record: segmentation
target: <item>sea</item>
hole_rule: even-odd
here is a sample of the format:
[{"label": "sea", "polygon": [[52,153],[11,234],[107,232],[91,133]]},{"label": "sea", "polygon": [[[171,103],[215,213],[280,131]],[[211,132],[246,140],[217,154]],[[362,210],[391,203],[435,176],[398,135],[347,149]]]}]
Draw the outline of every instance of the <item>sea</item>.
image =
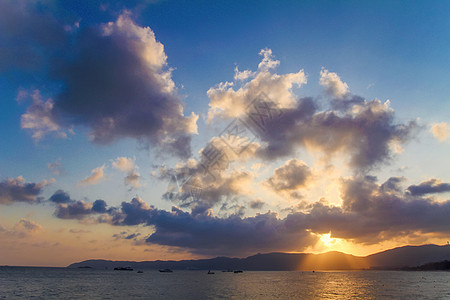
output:
[{"label": "sea", "polygon": [[214,271],[215,274],[207,274],[207,271],[180,271],[176,270],[172,273],[161,273],[156,270],[143,270],[143,272],[86,269],[20,267],[0,267],[0,299],[450,299],[450,272],[440,271],[319,271],[245,271],[241,273]]}]

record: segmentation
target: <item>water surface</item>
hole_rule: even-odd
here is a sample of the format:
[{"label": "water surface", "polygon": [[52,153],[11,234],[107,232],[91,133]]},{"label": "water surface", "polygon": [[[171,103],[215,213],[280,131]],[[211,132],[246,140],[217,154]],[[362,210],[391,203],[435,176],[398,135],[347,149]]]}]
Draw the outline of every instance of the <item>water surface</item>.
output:
[{"label": "water surface", "polygon": [[175,271],[171,273],[160,273],[156,270],[146,270],[141,274],[129,271],[53,268],[0,267],[0,299],[145,299],[339,299],[347,298],[358,299],[450,299],[450,272],[362,271],[335,272],[251,271],[237,274],[218,271],[213,275],[208,275],[206,271]]}]

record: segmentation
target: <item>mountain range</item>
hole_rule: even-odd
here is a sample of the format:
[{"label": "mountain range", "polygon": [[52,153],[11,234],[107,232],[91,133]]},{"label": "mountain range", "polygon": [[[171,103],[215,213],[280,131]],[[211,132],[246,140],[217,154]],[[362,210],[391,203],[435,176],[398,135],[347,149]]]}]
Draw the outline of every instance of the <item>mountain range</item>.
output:
[{"label": "mountain range", "polygon": [[176,270],[206,270],[210,269],[219,270],[234,270],[238,269],[247,270],[278,270],[282,271],[301,270],[350,270],[373,269],[399,269],[418,266],[429,263],[450,260],[450,245],[423,245],[419,246],[404,246],[361,257],[334,251],[319,254],[303,253],[276,253],[258,254],[243,258],[218,257],[209,259],[188,260],[174,261],[143,261],[139,262],[133,261],[116,261],[97,259],[87,260],[80,262],[74,263],[68,266],[70,268],[88,267],[98,269],[112,269],[116,267],[130,266],[135,269],[163,269],[168,268]]}]

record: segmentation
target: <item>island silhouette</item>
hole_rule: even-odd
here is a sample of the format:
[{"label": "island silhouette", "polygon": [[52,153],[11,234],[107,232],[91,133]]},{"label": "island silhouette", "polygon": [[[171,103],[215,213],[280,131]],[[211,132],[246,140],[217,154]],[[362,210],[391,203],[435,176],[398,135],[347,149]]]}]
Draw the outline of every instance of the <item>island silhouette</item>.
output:
[{"label": "island silhouette", "polygon": [[238,270],[270,271],[319,270],[361,270],[365,269],[380,270],[417,270],[421,265],[423,269],[442,268],[446,267],[444,261],[450,261],[450,245],[430,245],[398,247],[366,256],[356,256],[335,251],[318,254],[304,253],[274,253],[258,254],[243,258],[218,257],[208,259],[186,260],[176,261],[172,260],[164,261],[159,260],[153,261],[115,261],[100,259],[92,259],[70,264],[69,268],[113,269],[127,265],[135,269],[161,269],[184,270]]}]

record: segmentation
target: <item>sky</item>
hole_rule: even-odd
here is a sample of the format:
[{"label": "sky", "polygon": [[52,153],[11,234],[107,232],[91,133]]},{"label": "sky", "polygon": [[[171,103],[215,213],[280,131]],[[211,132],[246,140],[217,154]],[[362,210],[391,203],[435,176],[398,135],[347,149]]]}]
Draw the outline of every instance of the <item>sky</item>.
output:
[{"label": "sky", "polygon": [[223,256],[243,257],[260,252],[312,252],[340,251],[360,256],[403,245],[444,244],[450,239],[450,70],[450,1],[252,1],[105,1],[0,0],[0,265],[61,266],[87,259],[131,260],[184,259]]}]

